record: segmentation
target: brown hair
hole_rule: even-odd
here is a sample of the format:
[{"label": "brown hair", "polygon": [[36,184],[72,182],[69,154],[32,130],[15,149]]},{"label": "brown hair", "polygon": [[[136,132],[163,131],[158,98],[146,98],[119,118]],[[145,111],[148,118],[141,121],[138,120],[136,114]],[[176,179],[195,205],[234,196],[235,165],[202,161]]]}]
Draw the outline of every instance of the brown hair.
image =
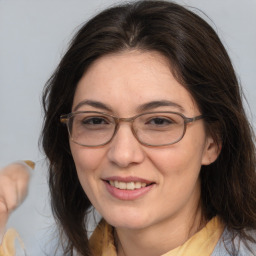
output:
[{"label": "brown hair", "polygon": [[241,91],[233,68],[227,53],[215,32],[206,22],[197,15],[185,8],[177,4],[164,1],[141,1],[110,8],[100,13],[84,25],[78,32],[55,72],[46,84],[43,99],[45,118],[42,135],[42,142],[43,148],[49,160],[49,180],[52,209],[61,230],[67,238],[65,253],[72,255],[73,248],[83,255],[91,255],[88,243],[86,222],[91,205],[79,182],[70,150],[67,130],[59,121],[60,115],[71,111],[72,102],[78,81],[93,61],[104,55],[131,49],[137,49],[143,51],[157,51],[169,59],[172,71],[178,81],[191,93],[203,115],[208,130],[221,145],[221,152],[217,160],[209,166],[201,166],[202,202],[205,218],[209,219],[216,215],[220,216],[230,230],[234,231],[242,238],[248,238],[244,230],[246,228],[256,229],[256,182],[254,136],[245,114],[242,103]]}]

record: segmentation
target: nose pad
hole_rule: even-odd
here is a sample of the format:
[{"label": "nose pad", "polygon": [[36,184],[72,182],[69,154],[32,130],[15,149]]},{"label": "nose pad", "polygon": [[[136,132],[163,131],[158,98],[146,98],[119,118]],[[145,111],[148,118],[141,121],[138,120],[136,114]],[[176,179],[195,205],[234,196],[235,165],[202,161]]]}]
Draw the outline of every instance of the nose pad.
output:
[{"label": "nose pad", "polygon": [[113,163],[123,168],[130,166],[132,164],[138,164],[142,162],[143,162],[145,155],[143,148],[143,146],[138,142],[133,133],[129,124],[124,124],[120,126],[119,126],[114,137],[110,143],[108,153],[108,159]]}]

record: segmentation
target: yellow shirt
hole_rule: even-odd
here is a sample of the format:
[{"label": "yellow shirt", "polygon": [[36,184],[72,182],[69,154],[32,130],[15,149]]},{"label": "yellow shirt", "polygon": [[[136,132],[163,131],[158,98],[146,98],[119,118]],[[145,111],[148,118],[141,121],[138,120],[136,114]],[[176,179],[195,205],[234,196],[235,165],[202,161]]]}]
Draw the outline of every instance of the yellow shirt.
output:
[{"label": "yellow shirt", "polygon": [[[194,255],[199,256],[210,256],[223,232],[224,226],[218,217],[215,217],[207,223],[205,227],[195,234],[187,241],[182,245],[162,255],[163,256],[190,256]],[[114,243],[113,231],[113,227],[106,223],[106,221],[102,220],[97,227],[93,233],[90,239],[90,245],[94,256],[117,256],[116,249]],[[24,246],[17,232],[13,229],[9,229],[6,233],[0,246],[0,256],[15,256],[15,240],[18,239],[20,245],[24,250]]]},{"label": "yellow shirt", "polygon": [[[209,221],[205,227],[195,234],[188,240],[182,245],[162,255],[163,256],[190,256],[194,255],[199,256],[210,256],[214,249],[224,230],[224,226],[218,217],[215,217]],[[117,256],[117,252],[114,244],[113,229],[106,221],[102,220],[97,227],[93,233],[90,239],[90,245],[94,256]]]}]

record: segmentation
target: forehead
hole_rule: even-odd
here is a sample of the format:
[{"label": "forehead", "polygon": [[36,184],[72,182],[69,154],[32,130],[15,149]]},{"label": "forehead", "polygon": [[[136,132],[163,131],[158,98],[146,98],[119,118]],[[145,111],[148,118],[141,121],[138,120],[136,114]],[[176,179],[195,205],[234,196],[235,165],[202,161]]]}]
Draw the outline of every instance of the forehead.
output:
[{"label": "forehead", "polygon": [[106,55],[96,60],[85,73],[79,82],[74,97],[73,108],[82,101],[89,100],[99,101],[115,108],[120,108],[125,109],[124,104],[126,105],[126,109],[130,108],[131,111],[140,105],[153,101],[173,101],[189,112],[197,107],[191,95],[174,77],[172,73],[169,60],[157,52],[128,51],[116,54]]}]

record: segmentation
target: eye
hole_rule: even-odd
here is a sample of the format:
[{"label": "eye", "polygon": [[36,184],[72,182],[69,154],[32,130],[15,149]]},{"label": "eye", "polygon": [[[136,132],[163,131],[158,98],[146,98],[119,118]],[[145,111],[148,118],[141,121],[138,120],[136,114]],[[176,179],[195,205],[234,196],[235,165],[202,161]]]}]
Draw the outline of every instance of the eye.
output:
[{"label": "eye", "polygon": [[170,125],[175,123],[172,119],[165,117],[154,117],[150,119],[145,123],[147,124],[157,126],[165,126]]},{"label": "eye", "polygon": [[99,116],[95,117],[87,117],[81,120],[82,124],[85,125],[105,125],[110,123],[107,119],[103,117],[98,117]]}]

